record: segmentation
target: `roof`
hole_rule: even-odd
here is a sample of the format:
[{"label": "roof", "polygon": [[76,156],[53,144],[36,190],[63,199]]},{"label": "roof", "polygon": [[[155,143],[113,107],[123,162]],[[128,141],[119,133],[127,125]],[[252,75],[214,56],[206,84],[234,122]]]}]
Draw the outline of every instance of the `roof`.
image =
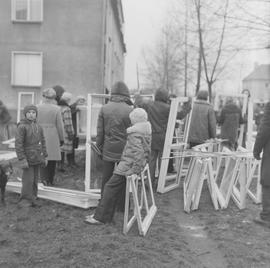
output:
[{"label": "roof", "polygon": [[250,80],[270,80],[270,64],[262,64],[255,68],[248,76],[243,79],[243,81]]}]

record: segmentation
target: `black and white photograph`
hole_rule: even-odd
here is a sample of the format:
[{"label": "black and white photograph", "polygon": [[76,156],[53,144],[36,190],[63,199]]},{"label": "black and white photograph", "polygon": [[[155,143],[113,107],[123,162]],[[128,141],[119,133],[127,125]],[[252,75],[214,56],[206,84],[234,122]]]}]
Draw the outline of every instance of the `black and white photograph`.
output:
[{"label": "black and white photograph", "polygon": [[0,245],[0,268],[44,268],[48,267],[139,268],[249,268],[270,267],[270,111],[270,0],[1,0],[0,5]]}]

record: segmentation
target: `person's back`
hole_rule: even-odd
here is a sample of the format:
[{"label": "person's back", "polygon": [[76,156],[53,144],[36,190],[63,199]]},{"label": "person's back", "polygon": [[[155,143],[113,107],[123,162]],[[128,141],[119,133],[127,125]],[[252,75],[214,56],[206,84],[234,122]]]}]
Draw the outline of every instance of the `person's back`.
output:
[{"label": "person's back", "polygon": [[242,117],[240,108],[231,100],[229,100],[224,107],[221,112],[221,114],[218,122],[221,124],[221,138],[224,139],[228,140],[228,144],[231,149],[236,149],[237,144],[238,134],[239,125],[243,123],[244,122]]},{"label": "person's back", "polygon": [[208,139],[216,137],[216,120],[214,110],[211,104],[207,101],[208,97],[208,91],[199,91],[197,96],[197,100],[195,100],[193,104],[192,113],[189,132],[188,141],[192,147],[196,145],[204,143]]},{"label": "person's back", "polygon": [[151,123],[152,131],[152,144],[151,146],[152,150],[163,150],[168,121],[170,110],[170,104],[168,104],[168,93],[165,91],[161,90],[157,90],[155,94],[155,99],[154,101],[150,101],[142,107],[147,111],[149,122]]},{"label": "person's back", "polygon": [[126,142],[127,135],[126,130],[130,125],[129,113],[132,111],[131,101],[130,103],[128,88],[126,91],[118,87],[113,91],[109,102],[102,107],[99,114],[98,120],[97,133],[97,137],[96,144],[101,151],[103,160],[108,161],[117,162],[119,161]]}]

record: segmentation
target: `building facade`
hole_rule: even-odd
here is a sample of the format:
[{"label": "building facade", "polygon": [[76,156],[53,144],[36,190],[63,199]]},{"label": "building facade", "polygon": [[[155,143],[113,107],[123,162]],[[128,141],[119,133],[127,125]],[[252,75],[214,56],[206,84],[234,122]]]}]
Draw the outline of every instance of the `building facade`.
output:
[{"label": "building facade", "polygon": [[264,64],[258,65],[256,64],[253,71],[246,77],[243,80],[243,90],[249,90],[251,97],[254,101],[263,102],[268,101],[268,93],[270,90],[270,64]]},{"label": "building facade", "polygon": [[[123,25],[124,21],[121,0],[6,0],[0,2],[0,89],[1,99],[15,114],[19,103],[18,98],[19,92],[31,92],[34,96],[34,103],[39,103],[42,89],[56,85],[61,85],[74,96],[81,95],[85,96],[89,93],[103,93],[110,89],[113,83],[124,78],[124,55],[126,51],[123,34]],[[27,101],[27,95],[21,95],[21,106]]]}]

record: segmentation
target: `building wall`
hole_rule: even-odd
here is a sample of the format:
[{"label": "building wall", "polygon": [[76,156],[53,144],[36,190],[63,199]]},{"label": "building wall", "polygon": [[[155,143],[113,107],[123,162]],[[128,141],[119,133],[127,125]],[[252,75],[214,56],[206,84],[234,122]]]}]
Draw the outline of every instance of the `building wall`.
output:
[{"label": "building wall", "polygon": [[105,88],[109,90],[115,82],[120,80],[124,80],[124,58],[123,56],[125,52],[124,51],[121,38],[120,37],[119,30],[122,31],[122,29],[118,29],[118,25],[117,22],[118,18],[114,14],[113,9],[111,1],[107,1],[106,10],[105,34],[105,43],[104,48],[105,52],[104,63],[104,69],[105,73],[104,78],[105,78],[104,83]]},{"label": "building wall", "polygon": [[[7,105],[9,109],[17,109],[17,95],[19,91],[30,91],[35,92],[35,102],[39,102],[41,89],[58,84],[62,86],[74,95],[85,95],[88,93],[104,93],[104,39],[105,3],[111,0],[43,0],[43,22],[39,23],[15,23],[11,21],[11,0],[8,1],[0,1],[0,57],[1,61],[0,70],[0,92],[1,98]],[[11,51],[32,51],[43,52],[43,78],[42,87],[11,87]],[[123,67],[120,65],[119,71],[116,71],[119,77],[123,77]],[[119,56],[123,62],[124,55],[119,52]],[[112,34],[113,40],[115,40],[115,34]],[[112,68],[119,68],[115,64]],[[114,43],[116,47],[120,44]]]},{"label": "building wall", "polygon": [[247,89],[250,91],[251,95],[251,97],[255,100],[268,100],[268,96],[270,89],[270,79],[261,79],[259,80],[244,80],[243,83],[243,89]]}]

